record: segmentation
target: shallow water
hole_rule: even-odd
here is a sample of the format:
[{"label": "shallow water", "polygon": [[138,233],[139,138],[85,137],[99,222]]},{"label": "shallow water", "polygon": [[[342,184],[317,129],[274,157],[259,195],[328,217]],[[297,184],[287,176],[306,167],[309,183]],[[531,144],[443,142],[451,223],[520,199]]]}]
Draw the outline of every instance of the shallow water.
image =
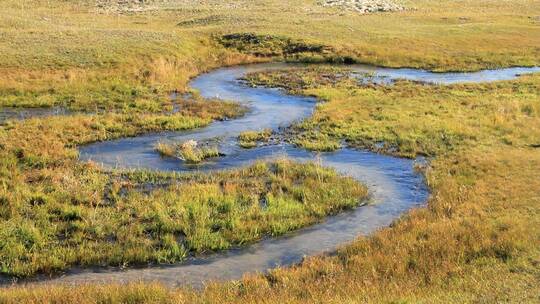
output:
[{"label": "shallow water", "polygon": [[[309,97],[291,96],[279,90],[264,88],[253,88],[242,85],[237,79],[250,72],[289,67],[285,64],[261,64],[220,69],[201,76],[193,80],[192,87],[198,89],[204,97],[232,100],[248,105],[251,110],[245,117],[236,120],[216,122],[206,128],[191,131],[160,133],[93,144],[80,148],[80,158],[84,161],[91,160],[102,164],[107,167],[140,168],[181,171],[231,169],[250,164],[257,160],[284,156],[297,161],[315,160],[344,174],[352,177],[367,185],[370,191],[371,204],[327,219],[321,223],[280,238],[270,239],[245,247],[193,258],[179,265],[153,267],[120,271],[114,269],[82,270],[73,269],[60,278],[41,281],[47,283],[130,282],[147,281],[158,281],[172,286],[185,285],[200,287],[205,281],[239,279],[244,273],[262,272],[280,265],[289,265],[300,262],[304,257],[331,251],[361,235],[365,235],[384,227],[410,209],[424,205],[429,194],[422,176],[414,171],[414,161],[376,154],[371,152],[345,149],[332,153],[315,154],[285,144],[261,147],[249,151],[237,147],[236,138],[241,131],[284,127],[309,116],[314,109],[315,100]],[[540,68],[516,68],[468,73],[434,73],[426,71],[409,69],[390,69],[356,65],[351,68],[358,73],[368,73],[391,80],[399,78],[441,84],[450,84],[460,82],[480,82],[512,79],[523,73],[540,71]],[[188,166],[176,159],[162,158],[154,150],[154,145],[159,141],[181,141],[191,139],[199,141],[220,137],[220,149],[226,156],[195,166]]]},{"label": "shallow water", "polygon": [[376,67],[367,65],[354,65],[350,68],[357,73],[373,73],[374,76],[383,77],[390,79],[404,79],[414,81],[422,82],[445,85],[449,85],[459,83],[480,83],[497,81],[510,80],[514,79],[522,75],[540,72],[540,67],[517,67],[501,69],[484,70],[480,71],[463,73],[459,72],[441,73],[432,72],[418,69],[402,68],[397,69]]}]

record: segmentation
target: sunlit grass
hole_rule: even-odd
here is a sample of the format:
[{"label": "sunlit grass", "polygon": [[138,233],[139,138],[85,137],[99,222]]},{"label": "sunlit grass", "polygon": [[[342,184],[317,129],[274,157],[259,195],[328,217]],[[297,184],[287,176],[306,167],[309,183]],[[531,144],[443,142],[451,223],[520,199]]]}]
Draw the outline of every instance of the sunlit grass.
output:
[{"label": "sunlit grass", "polygon": [[257,146],[259,142],[267,142],[269,141],[271,136],[272,136],[272,130],[270,129],[264,129],[266,130],[258,131],[246,131],[241,133],[238,137],[239,145],[243,148],[248,149],[253,148]]},{"label": "sunlit grass", "polygon": [[[186,175],[139,171],[106,174],[82,165],[77,166],[70,171],[42,171],[41,176],[45,180],[35,184],[34,192],[18,185],[20,180],[15,178],[11,193],[2,193],[3,204],[0,209],[0,258],[1,273],[14,276],[30,276],[39,273],[52,273],[74,266],[110,265],[123,266],[150,263],[170,263],[182,261],[190,254],[223,249],[255,241],[266,235],[279,235],[316,222],[328,215],[360,205],[367,194],[367,189],[350,178],[340,176],[333,171],[314,164],[296,164],[283,160],[272,163],[259,163],[247,168],[222,173]],[[2,158],[1,167],[3,171],[17,164],[17,158]],[[50,189],[56,178],[62,178],[64,185]],[[151,188],[148,193],[141,189]],[[12,173],[19,174],[19,168]]]},{"label": "sunlit grass", "polygon": [[[231,239],[230,227],[247,229],[260,222],[240,224],[218,215],[219,233],[207,227],[214,220],[204,217],[203,226],[193,225],[191,246],[178,241],[181,221],[166,210],[186,205],[172,204],[180,194],[176,188],[161,189],[149,196],[132,190],[128,196],[119,195],[120,183],[108,184],[109,176],[90,166],[77,163],[76,145],[146,132],[198,128],[240,112],[234,105],[184,105],[185,112],[170,115],[173,108],[168,96],[171,91],[187,92],[190,78],[215,67],[271,59],[239,52],[237,47],[227,48],[216,41],[224,34],[251,32],[312,45],[324,45],[323,52],[297,55],[278,53],[273,59],[325,61],[329,58],[396,67],[416,67],[437,70],[464,70],[540,64],[540,1],[531,0],[405,1],[414,10],[398,13],[361,16],[335,9],[322,8],[307,0],[205,1],[157,2],[157,9],[140,13],[98,14],[92,1],[6,0],[0,9],[0,96],[1,106],[64,107],[87,114],[6,123],[0,130],[0,200],[2,272],[21,275],[56,271],[74,264],[87,265],[177,261],[191,250],[228,247],[231,243],[252,241],[261,236],[242,233]],[[415,211],[391,227],[343,248],[336,256],[307,259],[301,267],[277,270],[266,276],[251,276],[238,283],[211,285],[203,293],[168,289],[156,285],[16,288],[0,290],[0,300],[13,303],[58,302],[94,303],[99,302],[269,303],[426,302],[538,302],[539,270],[538,174],[539,114],[539,76],[529,76],[520,80],[485,85],[425,86],[403,81],[390,88],[352,86],[341,83],[305,83],[297,89],[325,100],[312,117],[298,126],[298,144],[314,150],[332,150],[342,139],[355,146],[411,157],[422,153],[434,157],[428,180],[433,194],[428,208]],[[244,190],[259,186],[237,182],[230,191],[199,180],[186,186],[195,193],[211,193],[221,205],[212,205],[207,201],[189,208],[195,215],[227,209]],[[280,207],[297,201],[274,196],[267,200],[279,207],[269,210],[275,223],[266,227],[268,235],[313,222],[313,217],[284,218]],[[136,177],[163,182],[163,178],[146,172]],[[336,185],[305,185],[306,190],[316,191]],[[279,50],[272,42],[257,53]],[[116,205],[105,205],[104,196]]]}]

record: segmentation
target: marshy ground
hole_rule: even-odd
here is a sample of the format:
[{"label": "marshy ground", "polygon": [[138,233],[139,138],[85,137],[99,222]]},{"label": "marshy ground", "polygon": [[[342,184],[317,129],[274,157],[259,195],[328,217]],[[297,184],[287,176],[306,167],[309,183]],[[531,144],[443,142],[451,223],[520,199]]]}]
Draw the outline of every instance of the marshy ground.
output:
[{"label": "marshy ground", "polygon": [[[217,175],[169,176],[149,172],[109,173],[92,164],[78,162],[78,145],[155,131],[192,129],[205,126],[214,120],[237,117],[245,111],[233,103],[190,102],[176,113],[169,97],[170,91],[188,92],[188,79],[218,66],[273,60],[337,63],[361,62],[392,67],[413,67],[439,71],[458,71],[500,67],[540,65],[540,4],[536,1],[407,1],[415,10],[364,15],[318,5],[315,1],[155,1],[149,10],[104,10],[94,1],[7,0],[0,10],[0,106],[5,107],[59,107],[77,112],[73,114],[6,122],[0,127],[0,253],[1,273],[21,276],[58,271],[72,265],[102,265],[178,261],[193,252],[226,248],[305,226],[339,210],[357,205],[366,188],[319,166],[289,163],[265,164]],[[372,85],[339,78],[348,71],[333,68],[251,75],[255,84],[281,87],[322,100],[312,117],[293,126],[296,144],[314,150],[331,150],[344,141],[349,145],[407,157],[426,155],[432,158],[426,176],[432,194],[427,208],[412,211],[388,228],[343,247],[335,255],[309,258],[296,267],[272,270],[268,275],[250,275],[237,282],[212,284],[201,291],[168,288],[150,284],[119,285],[7,287],[0,290],[0,298],[7,303],[64,302],[296,303],[431,302],[447,303],[538,302],[540,269],[540,200],[537,192],[540,187],[540,75],[527,75],[515,80],[483,84],[429,85],[401,80],[390,86]],[[181,180],[148,193],[140,192],[138,182]]]}]

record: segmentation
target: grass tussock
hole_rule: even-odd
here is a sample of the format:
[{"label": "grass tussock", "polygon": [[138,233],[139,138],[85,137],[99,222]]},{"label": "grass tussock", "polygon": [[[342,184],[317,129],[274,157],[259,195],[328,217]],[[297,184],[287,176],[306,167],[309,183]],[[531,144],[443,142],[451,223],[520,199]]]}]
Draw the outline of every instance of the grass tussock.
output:
[{"label": "grass tussock", "polygon": [[273,133],[271,129],[264,129],[266,130],[258,131],[246,131],[241,133],[238,137],[239,145],[243,148],[248,149],[253,148],[257,146],[259,142],[263,142],[264,143],[269,141],[272,134]]},{"label": "grass tussock", "polygon": [[207,159],[216,157],[221,156],[217,147],[198,147],[197,142],[193,141],[187,141],[189,142],[177,143],[165,143],[161,142],[157,143],[155,148],[162,156],[179,158],[187,163],[196,164],[201,162]]},{"label": "grass tussock", "polygon": [[331,138],[327,136],[322,136],[318,134],[312,133],[311,137],[305,135],[300,138],[293,139],[293,141],[297,146],[301,147],[310,151],[329,152],[335,151],[341,148],[342,146],[340,142],[334,138]]}]

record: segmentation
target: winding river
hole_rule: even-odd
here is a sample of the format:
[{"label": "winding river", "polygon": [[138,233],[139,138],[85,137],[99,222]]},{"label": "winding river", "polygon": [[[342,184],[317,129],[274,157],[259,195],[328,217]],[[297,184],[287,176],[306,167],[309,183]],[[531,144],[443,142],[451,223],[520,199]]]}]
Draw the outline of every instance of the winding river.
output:
[{"label": "winding river", "polygon": [[[286,64],[258,64],[219,69],[195,78],[191,83],[192,87],[199,90],[204,97],[232,100],[248,105],[250,112],[242,118],[216,122],[205,128],[186,132],[167,132],[92,144],[80,148],[80,160],[100,163],[107,167],[186,171],[206,171],[237,168],[259,160],[285,156],[296,161],[308,161],[317,158],[325,165],[354,178],[367,185],[370,190],[371,204],[329,218],[321,223],[278,238],[270,238],[249,246],[192,258],[182,264],[123,270],[113,269],[73,269],[61,277],[39,281],[47,283],[94,283],[156,281],[172,286],[187,285],[200,288],[206,281],[240,279],[245,273],[264,272],[272,268],[301,262],[304,257],[333,251],[338,247],[352,241],[360,235],[365,235],[390,224],[409,209],[425,205],[429,193],[422,176],[413,170],[415,161],[345,148],[333,153],[314,154],[284,143],[245,150],[237,146],[236,138],[241,131],[269,128],[276,130],[308,117],[313,112],[316,102],[315,98],[289,95],[278,89],[254,88],[243,85],[239,80],[246,73],[291,67]],[[356,65],[348,67],[359,75],[366,72],[386,81],[400,78],[438,84],[449,84],[465,82],[482,82],[513,79],[524,73],[540,72],[540,68],[513,68],[467,73],[433,73],[428,71],[409,69],[393,69]],[[211,138],[219,138],[220,151],[227,155],[197,166],[189,166],[176,159],[162,158],[154,150],[155,143],[161,141],[206,140]]]}]

